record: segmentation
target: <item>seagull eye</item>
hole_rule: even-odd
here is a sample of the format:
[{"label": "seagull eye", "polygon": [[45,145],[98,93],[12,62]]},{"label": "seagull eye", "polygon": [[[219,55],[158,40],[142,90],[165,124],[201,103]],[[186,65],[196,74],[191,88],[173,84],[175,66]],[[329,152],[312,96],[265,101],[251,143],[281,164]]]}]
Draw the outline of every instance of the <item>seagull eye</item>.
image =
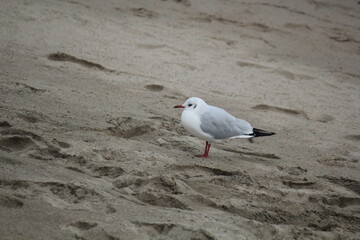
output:
[{"label": "seagull eye", "polygon": [[188,107],[191,107],[192,105],[193,104],[188,104]]}]

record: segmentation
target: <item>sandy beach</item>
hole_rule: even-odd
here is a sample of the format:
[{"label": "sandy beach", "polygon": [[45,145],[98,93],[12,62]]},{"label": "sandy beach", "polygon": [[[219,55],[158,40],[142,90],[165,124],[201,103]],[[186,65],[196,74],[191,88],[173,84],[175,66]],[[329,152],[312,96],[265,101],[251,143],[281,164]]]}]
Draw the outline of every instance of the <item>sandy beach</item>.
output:
[{"label": "sandy beach", "polygon": [[[40,239],[121,240],[143,239],[252,240],[312,239],[349,240],[360,239],[360,6],[359,1],[315,0],[300,1],[190,0],[144,0],[132,1],[110,0],[15,0],[0,2],[0,238],[5,240]],[[209,158],[195,158],[195,154],[203,153],[205,142],[192,136],[180,124],[181,110],[172,108],[192,96],[200,97],[209,104],[221,107],[236,116],[250,122],[254,127],[276,132],[274,136],[255,139],[252,143],[244,138],[213,143]]]}]

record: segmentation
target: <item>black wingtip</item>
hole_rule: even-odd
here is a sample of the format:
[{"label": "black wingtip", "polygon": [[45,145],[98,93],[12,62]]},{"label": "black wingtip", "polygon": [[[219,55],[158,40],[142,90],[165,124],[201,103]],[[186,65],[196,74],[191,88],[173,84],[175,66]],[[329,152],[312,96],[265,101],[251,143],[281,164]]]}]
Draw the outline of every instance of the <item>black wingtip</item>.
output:
[{"label": "black wingtip", "polygon": [[267,131],[265,130],[254,128],[253,129],[253,135],[254,133],[255,137],[259,137],[268,136],[274,135],[277,133]]}]

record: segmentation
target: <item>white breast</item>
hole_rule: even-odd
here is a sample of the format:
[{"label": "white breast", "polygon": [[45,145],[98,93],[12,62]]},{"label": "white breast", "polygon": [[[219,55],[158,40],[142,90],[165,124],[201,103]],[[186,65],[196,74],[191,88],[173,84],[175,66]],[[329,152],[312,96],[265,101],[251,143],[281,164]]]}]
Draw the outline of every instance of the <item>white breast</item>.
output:
[{"label": "white breast", "polygon": [[214,138],[210,135],[202,131],[200,127],[201,121],[200,123],[200,118],[197,114],[192,111],[188,111],[184,110],[182,113],[181,118],[181,123],[186,130],[196,137],[197,137],[206,141],[212,141],[213,139]]}]

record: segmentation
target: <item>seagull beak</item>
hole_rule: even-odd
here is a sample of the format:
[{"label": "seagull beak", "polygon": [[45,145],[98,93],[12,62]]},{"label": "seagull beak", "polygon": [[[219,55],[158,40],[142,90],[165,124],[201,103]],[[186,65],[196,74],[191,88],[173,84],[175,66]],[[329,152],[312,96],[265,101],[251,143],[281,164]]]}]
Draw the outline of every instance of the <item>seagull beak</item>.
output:
[{"label": "seagull beak", "polygon": [[173,107],[175,108],[186,108],[182,105],[177,105],[175,106]]}]

